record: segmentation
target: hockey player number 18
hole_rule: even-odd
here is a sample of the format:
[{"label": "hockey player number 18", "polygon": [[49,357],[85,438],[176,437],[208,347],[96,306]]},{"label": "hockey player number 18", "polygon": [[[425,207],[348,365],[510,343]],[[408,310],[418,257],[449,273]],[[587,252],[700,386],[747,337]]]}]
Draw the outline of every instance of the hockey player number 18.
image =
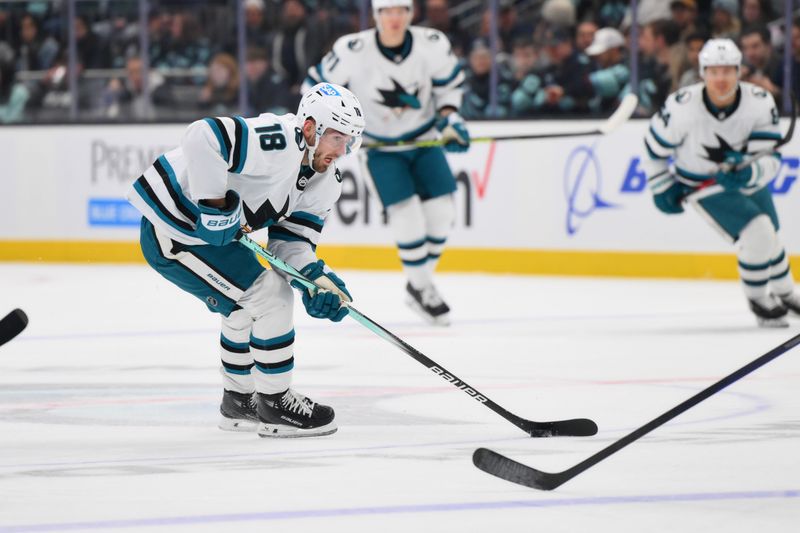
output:
[{"label": "hockey player number 18", "polygon": [[281,150],[285,149],[287,145],[285,137],[282,132],[282,128],[280,124],[276,124],[269,126],[256,128],[255,131],[260,134],[259,139],[262,150],[266,151]]}]

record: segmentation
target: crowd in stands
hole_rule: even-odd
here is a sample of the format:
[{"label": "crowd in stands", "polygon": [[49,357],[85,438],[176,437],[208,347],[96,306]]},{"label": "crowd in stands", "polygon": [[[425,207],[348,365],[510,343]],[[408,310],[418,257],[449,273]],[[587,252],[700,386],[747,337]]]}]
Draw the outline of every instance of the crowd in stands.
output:
[{"label": "crowd in stands", "polygon": [[[149,0],[146,37],[150,71],[146,73],[140,49],[139,8],[138,0],[101,0],[76,2],[76,16],[69,22],[65,0],[41,0],[0,2],[0,123],[69,121],[74,107],[79,121],[185,121],[208,115],[245,114],[293,111],[299,99],[299,89],[308,67],[319,61],[338,36],[360,29],[360,0],[244,0],[245,28],[244,70],[238,61],[235,0]],[[630,55],[633,17],[627,0],[499,0],[497,54],[491,54],[489,1],[416,0],[415,24],[436,28],[447,35],[466,72],[463,115],[469,119],[522,118],[608,114],[632,88]],[[710,37],[730,37],[738,43],[744,55],[743,79],[758,84],[780,98],[783,85],[783,41],[789,37],[792,45],[792,87],[800,90],[800,22],[796,21],[785,38],[782,23],[783,0],[639,0],[636,16],[639,116],[652,115],[670,92],[700,80],[696,60],[703,42]],[[75,39],[77,94],[69,92],[67,22],[71,24]],[[240,87],[247,93],[247,107],[240,109]],[[496,85],[492,86],[492,64],[496,65]],[[489,105],[494,91],[497,105]]]}]

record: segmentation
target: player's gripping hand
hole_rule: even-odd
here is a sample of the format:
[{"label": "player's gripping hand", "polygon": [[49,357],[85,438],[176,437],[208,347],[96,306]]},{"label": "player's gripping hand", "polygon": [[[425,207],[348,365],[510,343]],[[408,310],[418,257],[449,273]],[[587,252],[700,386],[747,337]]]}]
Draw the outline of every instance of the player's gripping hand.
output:
[{"label": "player's gripping hand", "polygon": [[678,214],[683,212],[682,201],[687,192],[687,187],[676,181],[671,186],[660,193],[653,195],[653,199],[656,206],[659,210],[667,214]]},{"label": "player's gripping hand", "polygon": [[453,112],[439,119],[436,124],[437,130],[441,132],[445,150],[449,152],[464,152],[468,150],[470,143],[470,136],[463,118],[457,112]]},{"label": "player's gripping hand", "polygon": [[213,207],[204,200],[200,201],[198,207],[200,212],[200,216],[197,222],[195,233],[197,237],[214,246],[223,246],[235,240],[240,229],[240,217],[241,207],[239,194],[232,190],[227,190],[225,198],[225,204],[221,207]]},{"label": "player's gripping hand", "polygon": [[715,178],[718,184],[722,185],[725,190],[735,190],[746,186],[751,180],[753,176],[753,170],[752,165],[748,165],[738,171],[735,167],[744,161],[744,153],[733,151],[725,152],[725,159],[716,173]]},{"label": "player's gripping hand", "polygon": [[345,285],[344,281],[331,271],[325,271],[325,263],[321,260],[304,266],[300,272],[321,287],[313,293],[296,280],[291,281],[292,286],[302,291],[302,300],[308,314],[314,318],[329,319],[335,322],[341,321],[349,312],[348,308],[342,305],[342,302],[351,302],[352,298]]}]

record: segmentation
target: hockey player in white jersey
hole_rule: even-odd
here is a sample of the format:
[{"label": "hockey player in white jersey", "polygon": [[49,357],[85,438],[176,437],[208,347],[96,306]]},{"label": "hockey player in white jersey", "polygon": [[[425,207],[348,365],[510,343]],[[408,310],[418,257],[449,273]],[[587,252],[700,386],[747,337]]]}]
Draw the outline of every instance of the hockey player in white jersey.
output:
[{"label": "hockey player in white jersey", "polygon": [[[372,0],[376,28],[341,37],[319,64],[310,68],[304,89],[319,82],[328,81],[344,85],[353,91],[364,105],[367,123],[364,134],[374,142],[385,143],[409,142],[442,138],[445,151],[466,151],[471,141],[465,123],[457,112],[461,104],[464,75],[446,36],[438,30],[410,26],[413,10],[412,0]],[[454,194],[456,183],[441,147],[417,148],[407,146],[369,150],[367,165],[377,192],[386,211],[407,279],[407,303],[427,320],[438,325],[449,325],[449,309],[434,285],[433,274],[455,220]]]},{"label": "hockey player in white jersey", "polygon": [[220,346],[224,390],[221,408],[221,430],[256,431],[263,437],[293,437],[331,434],[336,430],[333,408],[314,402],[290,388],[294,360],[293,295],[289,282],[273,270],[265,270],[252,252],[237,240],[242,230],[269,229],[269,250],[326,289],[311,293],[301,287],[304,306],[311,316],[339,321],[349,312],[341,303],[352,299],[343,281],[316,256],[316,248],[326,217],[341,193],[341,176],[333,161],[347,152],[357,150],[364,126],[363,112],[357,98],[345,88],[326,83],[317,85],[301,99],[297,115],[263,114],[255,118],[229,117],[207,118],[190,124],[180,146],[160,156],[134,183],[128,194],[129,201],[142,212],[141,247],[147,262],[169,281],[203,301],[211,311],[222,315]]},{"label": "hockey player in white jersey", "polygon": [[[668,214],[682,213],[684,201],[694,206],[706,221],[736,246],[739,272],[745,294],[759,325],[766,327],[785,327],[787,310],[800,313],[800,299],[795,293],[787,256],[779,237],[779,222],[768,185],[780,169],[781,159],[774,146],[781,139],[778,111],[773,97],[761,87],[738,81],[742,54],[730,39],[712,39],[705,44],[699,56],[700,73],[704,81],[684,88],[670,95],[662,109],[652,117],[645,144],[649,156],[648,179],[657,208]],[[754,154],[765,151],[767,155],[755,158]]]}]

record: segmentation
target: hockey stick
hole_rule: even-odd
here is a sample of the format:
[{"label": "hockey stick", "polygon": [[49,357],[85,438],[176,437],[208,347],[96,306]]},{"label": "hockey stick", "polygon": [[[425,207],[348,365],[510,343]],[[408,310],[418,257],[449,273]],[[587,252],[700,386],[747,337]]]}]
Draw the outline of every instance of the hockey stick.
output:
[{"label": "hockey stick", "polygon": [[[500,141],[546,139],[552,138],[586,136],[609,133],[628,120],[638,104],[638,97],[633,94],[629,94],[624,97],[616,110],[599,128],[584,131],[518,135],[490,137],[474,137],[470,139],[470,143],[480,143]],[[364,144],[363,148],[374,148],[398,146],[431,147],[442,146],[446,143],[440,139],[435,140],[415,141],[377,142]]]},{"label": "hockey stick", "polygon": [[[348,315],[374,333],[392,344],[442,378],[501,416],[533,437],[574,436],[590,436],[597,433],[597,426],[593,421],[586,419],[575,419],[555,421],[539,422],[524,419],[508,411],[440,365],[432,360],[348,303],[349,311]],[[246,235],[242,235],[239,241],[267,261],[274,268],[286,274],[308,288],[316,291],[320,288],[293,267],[276,256]]]},{"label": "hockey stick", "polygon": [[22,310],[17,308],[6,315],[0,322],[0,346],[11,340],[24,330],[28,323],[28,317]]},{"label": "hockey stick", "polygon": [[476,467],[490,474],[515,483],[541,490],[553,490],[633,442],[757,369],[795,347],[800,341],[800,335],[797,335],[755,360],[712,385],[600,451],[587,459],[564,471],[556,473],[544,472],[517,462],[486,448],[478,448],[473,455],[473,462]]}]

